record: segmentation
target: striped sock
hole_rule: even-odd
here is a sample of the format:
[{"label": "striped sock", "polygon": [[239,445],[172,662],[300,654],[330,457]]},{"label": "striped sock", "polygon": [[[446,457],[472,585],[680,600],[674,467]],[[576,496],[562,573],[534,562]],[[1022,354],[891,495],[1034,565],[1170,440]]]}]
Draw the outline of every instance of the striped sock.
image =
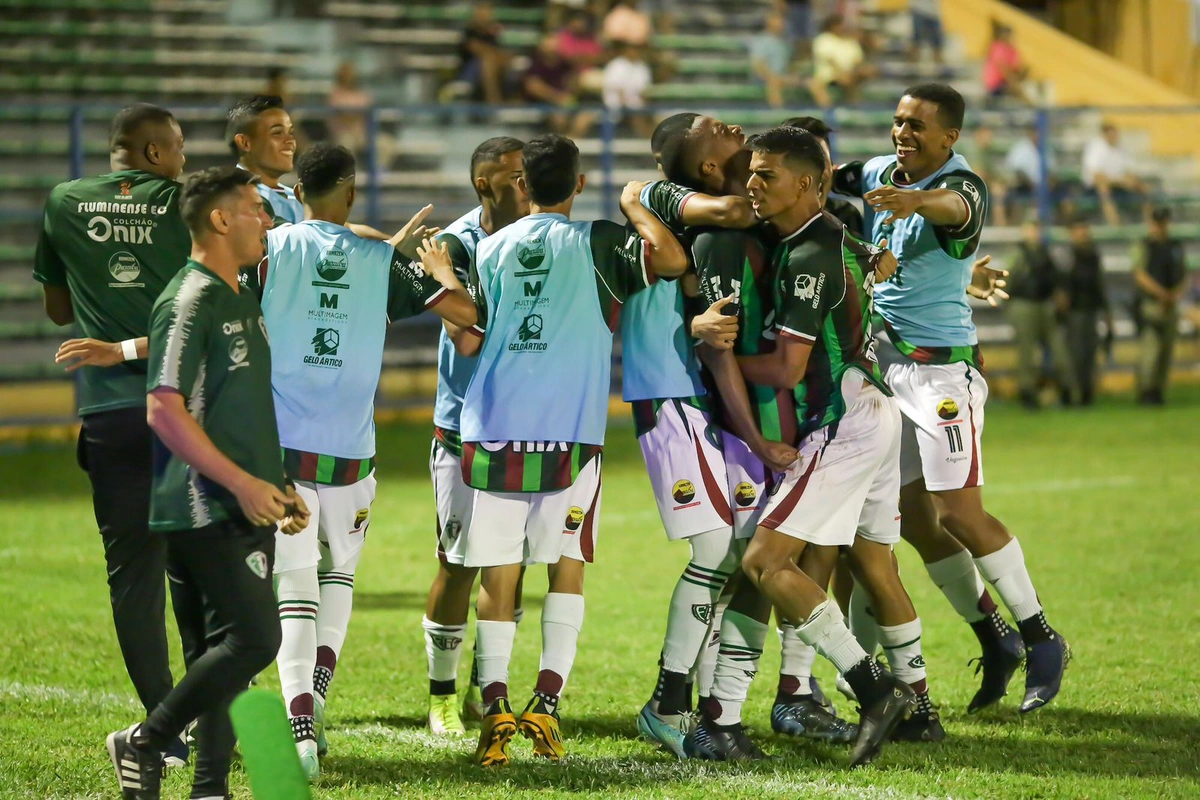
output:
[{"label": "striped sock", "polygon": [[726,610],[722,621],[719,647],[711,695],[710,711],[714,722],[721,726],[737,724],[741,721],[741,710],[747,698],[750,685],[757,671],[768,629],[768,625],[736,611]]},{"label": "striped sock", "polygon": [[278,609],[282,636],[277,661],[283,698],[293,722],[293,731],[299,737],[311,730],[313,707],[313,678],[317,655],[317,624],[319,593],[316,568],[284,571],[277,574]]},{"label": "striped sock", "polygon": [[353,602],[354,569],[352,565],[339,571],[319,572],[320,604],[317,619],[317,665],[314,674],[314,690],[320,702],[324,705],[329,688],[345,639]]}]

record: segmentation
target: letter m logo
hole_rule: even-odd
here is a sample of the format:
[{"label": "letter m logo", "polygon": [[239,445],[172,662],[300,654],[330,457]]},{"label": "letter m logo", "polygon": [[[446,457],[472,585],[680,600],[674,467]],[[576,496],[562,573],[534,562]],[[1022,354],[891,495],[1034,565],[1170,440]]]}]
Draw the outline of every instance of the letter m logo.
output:
[{"label": "letter m logo", "polygon": [[524,296],[529,297],[539,297],[542,290],[543,281],[534,282],[526,281],[524,284]]},{"label": "letter m logo", "polygon": [[320,299],[320,308],[337,309],[338,307],[338,296],[336,293],[332,294],[327,294],[322,292]]}]

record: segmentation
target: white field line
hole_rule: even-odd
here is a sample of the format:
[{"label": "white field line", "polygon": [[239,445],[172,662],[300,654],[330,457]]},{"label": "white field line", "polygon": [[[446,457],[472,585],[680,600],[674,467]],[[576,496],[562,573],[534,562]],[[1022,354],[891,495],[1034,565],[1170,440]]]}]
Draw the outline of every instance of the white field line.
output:
[{"label": "white field line", "polygon": [[80,707],[93,707],[97,706],[139,710],[142,706],[133,695],[126,695],[87,689],[82,689],[7,681],[0,681],[0,698],[72,705]]}]

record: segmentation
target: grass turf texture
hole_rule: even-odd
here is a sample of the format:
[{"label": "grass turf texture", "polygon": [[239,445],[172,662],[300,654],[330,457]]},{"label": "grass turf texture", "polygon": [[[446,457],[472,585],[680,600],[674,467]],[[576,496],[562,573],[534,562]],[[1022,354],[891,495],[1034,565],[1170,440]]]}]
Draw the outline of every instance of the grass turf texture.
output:
[{"label": "grass turf texture", "polygon": [[[1194,797],[1200,794],[1200,759],[1195,638],[1200,609],[1200,506],[1195,502],[1200,396],[1194,393],[1172,408],[1145,411],[1114,400],[1088,411],[1026,413],[998,403],[988,410],[986,471],[988,507],[1019,535],[1051,622],[1069,638],[1076,652],[1059,699],[1027,719],[1017,714],[1022,672],[1002,706],[970,718],[963,711],[977,683],[966,662],[977,654],[973,637],[926,577],[910,547],[900,546],[902,570],[924,622],[930,683],[949,735],[942,745],[891,745],[876,767],[850,772],[846,749],[799,743],[770,733],[768,717],[779,657],[772,635],[744,717],[773,760],[748,766],[678,763],[635,737],[635,715],[653,686],[669,594],[687,558],[687,546],[665,542],[630,428],[615,425],[609,436],[599,561],[587,574],[588,611],[577,660],[561,710],[569,758],[558,766],[532,761],[526,739],[514,740],[515,764],[488,772],[470,764],[475,740],[445,741],[424,733],[427,688],[420,621],[433,568],[433,501],[425,465],[430,432],[427,426],[388,427],[379,432],[379,495],[357,587],[355,613],[329,706],[331,752],[314,796],[362,798],[591,795],[609,797]],[[111,627],[100,548],[86,483],[67,448],[10,454],[0,461],[0,769],[0,797],[116,797],[103,735],[136,719],[140,711],[125,676]],[[527,583],[526,620],[519,631],[510,683],[519,710],[536,676],[544,570],[536,569]],[[164,798],[186,798],[190,769],[165,781]],[[234,796],[249,797],[244,775],[234,767]],[[818,659],[817,672],[832,693],[832,670]],[[469,649],[460,670],[460,689],[466,687]],[[278,687],[273,667],[262,685]]]}]

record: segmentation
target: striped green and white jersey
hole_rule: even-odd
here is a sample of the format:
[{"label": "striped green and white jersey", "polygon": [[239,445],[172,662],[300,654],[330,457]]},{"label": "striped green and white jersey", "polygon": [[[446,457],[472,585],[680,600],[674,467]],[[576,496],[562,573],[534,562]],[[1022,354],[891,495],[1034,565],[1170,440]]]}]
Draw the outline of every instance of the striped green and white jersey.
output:
[{"label": "striped green and white jersey", "polygon": [[[271,357],[265,324],[258,301],[250,290],[237,291],[203,265],[190,259],[154,304],[149,326],[148,391],[165,388],[179,392],[192,416],[218,450],[251,475],[284,488],[284,474],[271,383]],[[235,496],[174,454],[156,437],[154,443],[150,529],[164,532],[187,531],[243,516]]]}]

